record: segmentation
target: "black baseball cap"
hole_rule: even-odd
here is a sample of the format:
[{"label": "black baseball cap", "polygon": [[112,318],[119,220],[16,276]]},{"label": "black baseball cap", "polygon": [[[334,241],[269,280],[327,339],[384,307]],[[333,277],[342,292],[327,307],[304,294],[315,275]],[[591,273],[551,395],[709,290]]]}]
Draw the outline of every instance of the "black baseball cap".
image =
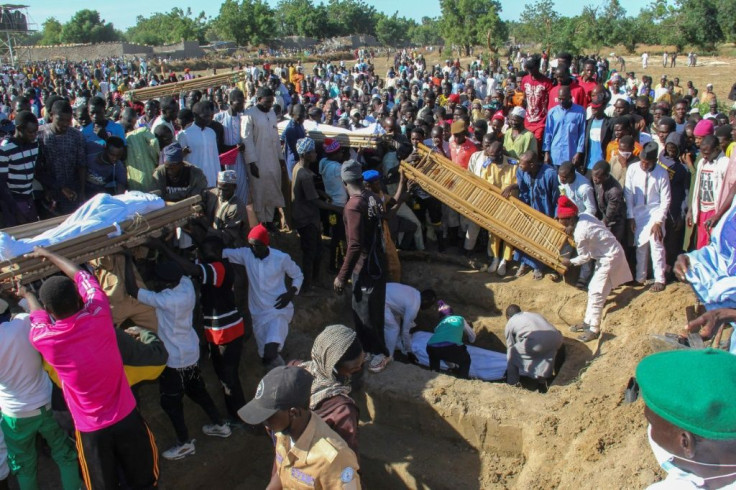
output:
[{"label": "black baseball cap", "polygon": [[280,410],[287,410],[294,407],[308,407],[311,394],[311,387],[314,378],[307,370],[296,366],[280,366],[272,370],[260,381],[254,398],[237,412],[239,417],[249,425],[259,425]]}]

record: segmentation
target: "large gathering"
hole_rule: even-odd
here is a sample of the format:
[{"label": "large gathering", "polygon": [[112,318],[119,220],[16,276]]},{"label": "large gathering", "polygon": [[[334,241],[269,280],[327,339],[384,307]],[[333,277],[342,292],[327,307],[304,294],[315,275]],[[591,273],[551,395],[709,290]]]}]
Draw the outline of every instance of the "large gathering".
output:
[{"label": "large gathering", "polygon": [[[515,40],[498,49],[479,46],[448,51],[436,46],[361,46],[312,54],[267,50],[233,58],[230,68],[192,68],[195,62],[129,55],[88,59],[13,60],[0,69],[0,490],[203,488],[332,489],[389,488],[587,488],[716,489],[736,486],[736,261],[736,84],[687,79],[707,59],[693,48],[622,54],[554,49]],[[572,471],[542,480],[538,475],[572,457],[578,466],[605,465],[599,480],[578,479]],[[590,444],[595,457],[560,449]],[[402,435],[422,441],[405,450]],[[563,412],[580,401],[580,412]]]}]

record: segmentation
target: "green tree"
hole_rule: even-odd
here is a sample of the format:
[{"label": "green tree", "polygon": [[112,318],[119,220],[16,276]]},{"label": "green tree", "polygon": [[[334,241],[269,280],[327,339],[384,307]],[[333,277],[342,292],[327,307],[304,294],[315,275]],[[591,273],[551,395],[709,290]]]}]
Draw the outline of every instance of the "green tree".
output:
[{"label": "green tree", "polygon": [[634,53],[638,42],[641,42],[643,34],[642,24],[638,18],[625,17],[616,23],[613,30],[612,37],[616,42],[611,44],[622,44],[628,53]]},{"label": "green tree", "polygon": [[328,16],[327,7],[321,5],[315,6],[311,0],[281,0],[278,4],[275,12],[279,31],[281,36],[291,36],[293,35],[317,38],[321,39],[330,36],[332,29],[328,21]]},{"label": "green tree", "polygon": [[572,27],[571,25],[572,32],[569,34],[573,36],[572,43],[575,51],[582,51],[587,48],[597,53],[605,42],[605,31],[609,30],[612,26],[612,22],[607,22],[600,16],[597,8],[589,6],[585,6],[579,16],[575,18]]},{"label": "green tree", "polygon": [[533,4],[526,4],[520,17],[522,25],[520,31],[521,39],[528,41],[539,43],[546,49],[550,49],[555,42],[556,28],[560,18],[559,14],[555,10],[553,0],[538,0]]},{"label": "green tree", "polygon": [[95,10],[84,9],[76,12],[68,22],[63,25],[61,33],[61,41],[65,43],[94,43],[115,41],[119,39],[119,35],[112,23],[106,23],[100,16],[99,12]]},{"label": "green tree", "polygon": [[44,45],[53,45],[61,43],[61,37],[63,25],[54,17],[51,17],[44,21],[42,25],[41,37],[37,44]]},{"label": "green tree", "polygon": [[141,44],[156,45],[168,44],[178,42],[195,40],[201,43],[205,41],[209,23],[204,12],[200,12],[196,17],[189,8],[185,11],[180,8],[173,8],[169,13],[154,13],[149,17],[137,16],[136,25],[128,29],[126,33],[127,40]]},{"label": "green tree", "polygon": [[681,0],[680,7],[680,25],[686,42],[710,51],[714,50],[717,43],[722,42],[724,38],[719,21],[719,14],[717,5],[715,0]]},{"label": "green tree", "polygon": [[439,0],[442,13],[441,28],[443,36],[447,43],[456,45],[464,50],[467,56],[470,52],[471,46],[482,44],[486,45],[490,50],[495,51],[506,41],[508,32],[506,25],[500,18],[499,14],[502,9],[500,2],[496,0]]},{"label": "green tree", "polygon": [[376,38],[383,46],[397,46],[405,44],[409,39],[412,28],[417,25],[414,21],[399,16],[397,11],[391,17],[384,14],[378,14],[378,20],[376,24]]},{"label": "green tree", "polygon": [[258,45],[267,42],[276,35],[276,24],[274,12],[264,0],[225,0],[221,5],[218,17],[214,21],[215,27],[222,38],[235,41],[239,46]]},{"label": "green tree", "polygon": [[354,34],[364,34],[375,35],[378,18],[376,9],[361,0],[329,0],[326,9],[331,28],[333,35],[342,36]]},{"label": "green tree", "polygon": [[409,38],[413,44],[421,46],[434,45],[441,44],[442,40],[440,33],[441,28],[439,19],[424,16],[420,23],[413,26],[410,30]]},{"label": "green tree", "polygon": [[726,41],[732,42],[736,41],[736,3],[732,0],[718,0],[717,4],[719,15],[719,25]]}]

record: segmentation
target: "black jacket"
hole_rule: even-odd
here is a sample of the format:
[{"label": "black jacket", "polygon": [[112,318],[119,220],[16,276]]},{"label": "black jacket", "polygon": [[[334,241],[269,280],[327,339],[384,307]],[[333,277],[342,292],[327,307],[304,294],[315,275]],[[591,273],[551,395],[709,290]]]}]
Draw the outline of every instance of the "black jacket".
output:
[{"label": "black jacket", "polygon": [[626,205],[623,190],[620,184],[614,177],[610,175],[605,181],[598,185],[593,186],[596,201],[598,209],[598,217],[602,220],[610,227],[626,221]]},{"label": "black jacket", "polygon": [[[602,160],[605,160],[606,151],[606,147],[613,137],[613,126],[609,117],[604,115],[601,130],[601,141],[600,141],[602,153]],[[586,120],[586,128],[585,149],[583,162],[587,164],[588,158],[590,151],[590,133],[591,131],[593,118]]]}]

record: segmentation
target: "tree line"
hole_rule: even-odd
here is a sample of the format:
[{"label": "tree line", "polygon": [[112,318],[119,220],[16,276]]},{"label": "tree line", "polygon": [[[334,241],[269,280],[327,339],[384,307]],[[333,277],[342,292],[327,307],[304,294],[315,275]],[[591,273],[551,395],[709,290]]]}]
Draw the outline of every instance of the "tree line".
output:
[{"label": "tree line", "polygon": [[135,25],[124,31],[118,30],[95,10],[79,10],[65,24],[52,17],[43,22],[41,31],[29,37],[28,43],[46,45],[65,43],[107,42],[121,40],[151,45],[169,44],[185,40],[194,40],[204,43],[219,40],[235,41],[239,46],[258,46],[288,36],[302,36],[320,39],[357,34],[373,35],[384,46],[419,45],[451,45],[469,53],[472,46],[481,46],[495,52],[509,43],[536,44],[553,51],[597,51],[605,46],[621,46],[632,53],[638,44],[656,44],[674,46],[680,52],[688,45],[710,52],[720,43],[736,41],[736,0],[654,0],[635,15],[630,15],[617,0],[604,0],[598,5],[587,5],[577,16],[562,16],[556,11],[552,0],[537,0],[526,5],[518,20],[505,21],[500,18],[502,7],[499,0],[440,0],[441,17],[422,17],[420,21],[378,11],[364,0],[331,0],[317,4],[312,0],[282,0],[273,8],[264,0],[224,0],[216,17],[177,8],[145,17],[138,15]]}]

